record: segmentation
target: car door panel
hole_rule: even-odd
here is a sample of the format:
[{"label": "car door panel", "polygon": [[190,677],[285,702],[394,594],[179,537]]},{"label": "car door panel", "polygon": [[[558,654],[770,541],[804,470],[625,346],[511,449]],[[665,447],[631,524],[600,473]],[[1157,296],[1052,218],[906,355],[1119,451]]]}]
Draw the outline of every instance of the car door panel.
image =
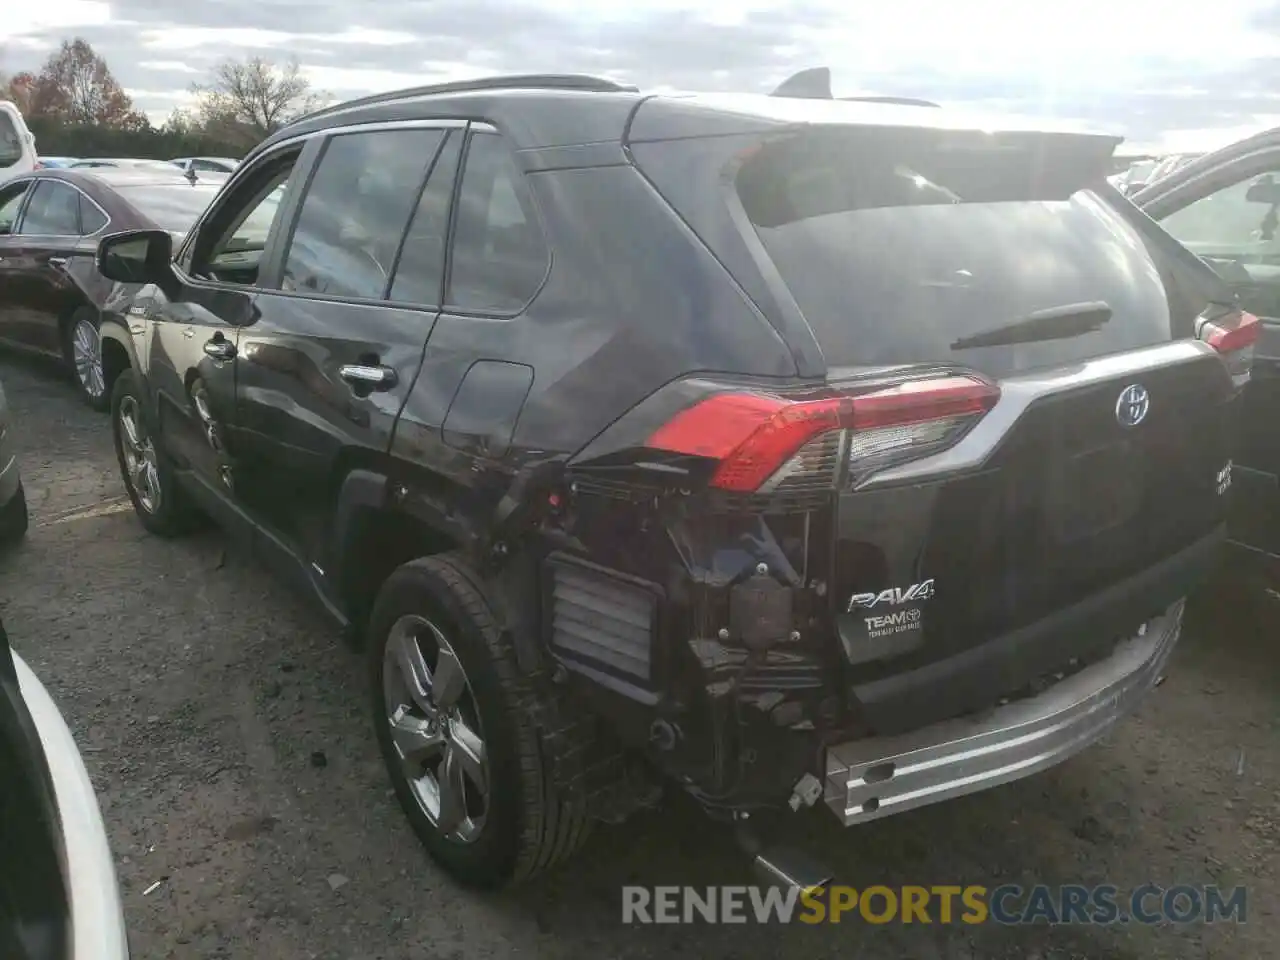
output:
[{"label": "car door panel", "polygon": [[148,309],[146,347],[157,426],[161,441],[179,469],[191,470],[207,480],[225,484],[224,469],[230,465],[230,453],[224,442],[225,425],[233,419],[235,410],[235,353],[226,358],[210,356],[205,347],[219,341],[235,348],[239,324],[250,319],[257,291],[210,288],[187,284],[173,300],[157,289]]},{"label": "car door panel", "polygon": [[[220,257],[230,249],[241,259],[259,248],[263,259],[269,258],[275,233],[287,206],[277,200],[281,183],[287,186],[304,175],[301,148],[264,163],[241,180],[237,187],[221,194],[196,227],[174,265],[175,287],[167,291],[151,286],[133,299],[142,312],[145,331],[140,353],[146,357],[148,390],[152,400],[153,428],[183,481],[210,510],[230,518],[233,531],[252,537],[244,525],[235,523],[239,507],[234,481],[237,453],[233,431],[236,412],[237,356],[242,329],[256,323],[260,291],[255,268],[244,274],[245,283],[228,282],[219,272]],[[268,209],[265,229],[258,214]]]},{"label": "car door panel", "polygon": [[[257,301],[256,320],[240,331],[236,410],[237,489],[261,524],[287,539],[305,558],[323,567],[335,486],[345,465],[385,458],[401,411],[415,381],[437,308],[389,303],[386,298],[402,238],[449,131],[421,126],[412,128],[337,134],[323,147],[316,171],[301,198],[292,236],[282,246],[279,271]],[[443,185],[447,197],[453,170]]]}]

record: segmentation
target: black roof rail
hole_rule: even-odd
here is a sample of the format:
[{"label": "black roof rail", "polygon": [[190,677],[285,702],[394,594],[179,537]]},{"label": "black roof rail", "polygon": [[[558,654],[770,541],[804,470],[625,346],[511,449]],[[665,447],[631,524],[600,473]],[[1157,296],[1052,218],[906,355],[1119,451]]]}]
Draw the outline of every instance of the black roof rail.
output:
[{"label": "black roof rail", "polygon": [[827,67],[817,67],[803,70],[789,77],[772,92],[769,96],[804,99],[822,99],[827,100],[838,99],[846,101],[869,102],[939,108],[939,104],[924,99],[907,97],[867,95],[834,98],[831,85],[831,70]]},{"label": "black roof rail", "polygon": [[940,108],[940,104],[926,99],[909,97],[891,96],[869,95],[865,96],[858,96],[842,97],[838,99],[847,101],[868,102],[936,108]]},{"label": "black roof rail", "polygon": [[447,82],[380,93],[332,105],[300,117],[293,124],[311,120],[342,111],[405,99],[441,94],[508,89],[528,89],[593,92],[639,92],[639,87],[595,76],[578,74],[528,74],[524,75],[500,75],[467,80]]}]

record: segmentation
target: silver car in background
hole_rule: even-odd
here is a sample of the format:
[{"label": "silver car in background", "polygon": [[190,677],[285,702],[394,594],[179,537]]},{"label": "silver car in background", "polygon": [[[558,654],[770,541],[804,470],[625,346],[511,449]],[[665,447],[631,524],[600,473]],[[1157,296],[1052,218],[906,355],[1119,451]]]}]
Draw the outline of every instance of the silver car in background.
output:
[{"label": "silver car in background", "polygon": [[27,507],[11,432],[10,413],[2,385],[0,385],[0,544],[20,539],[25,535],[28,525]]}]

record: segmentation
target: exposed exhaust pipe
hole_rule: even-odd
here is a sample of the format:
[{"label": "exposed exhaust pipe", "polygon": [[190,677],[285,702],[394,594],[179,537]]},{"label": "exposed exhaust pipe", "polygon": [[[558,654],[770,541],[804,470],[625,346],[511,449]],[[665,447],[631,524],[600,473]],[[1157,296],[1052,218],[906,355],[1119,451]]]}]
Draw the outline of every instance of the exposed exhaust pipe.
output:
[{"label": "exposed exhaust pipe", "polygon": [[832,871],[800,851],[784,847],[776,847],[756,853],[752,863],[752,870],[763,885],[773,887],[798,887],[803,890],[826,887],[832,881]]}]

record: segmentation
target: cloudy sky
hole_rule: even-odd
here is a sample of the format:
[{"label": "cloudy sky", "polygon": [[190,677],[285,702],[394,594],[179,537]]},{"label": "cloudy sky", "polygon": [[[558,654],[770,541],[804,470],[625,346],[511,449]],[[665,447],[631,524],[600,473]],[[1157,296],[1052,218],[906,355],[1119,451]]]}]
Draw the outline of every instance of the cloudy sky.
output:
[{"label": "cloudy sky", "polygon": [[978,108],[1047,114],[1123,132],[1134,147],[1187,150],[1211,148],[1263,127],[1280,125],[1280,0],[1063,0],[1007,2],[995,0],[476,0],[147,0],[13,0],[0,18],[0,71],[34,70],[63,39],[82,35],[104,56],[137,105],[158,122],[191,98],[188,89],[222,56],[296,57],[315,86],[340,98],[408,85],[499,72],[591,72],[628,80],[645,87],[693,90],[767,90],[797,68],[831,65],[838,95],[868,92],[921,96]]}]

